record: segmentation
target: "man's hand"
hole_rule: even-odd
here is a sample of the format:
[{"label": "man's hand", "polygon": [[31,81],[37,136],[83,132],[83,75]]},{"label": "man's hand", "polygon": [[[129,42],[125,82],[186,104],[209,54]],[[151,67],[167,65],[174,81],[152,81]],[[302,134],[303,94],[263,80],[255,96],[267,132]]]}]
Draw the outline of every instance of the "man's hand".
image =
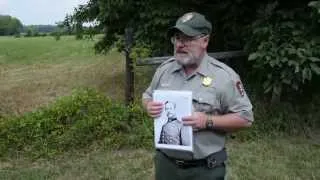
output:
[{"label": "man's hand", "polygon": [[182,118],[184,125],[189,125],[196,129],[202,129],[206,128],[207,115],[205,113],[201,112],[194,112],[191,116],[187,116]]},{"label": "man's hand", "polygon": [[160,116],[163,109],[163,103],[159,102],[151,101],[149,101],[145,103],[145,106],[147,111],[150,117],[151,116],[153,118],[159,117]]}]

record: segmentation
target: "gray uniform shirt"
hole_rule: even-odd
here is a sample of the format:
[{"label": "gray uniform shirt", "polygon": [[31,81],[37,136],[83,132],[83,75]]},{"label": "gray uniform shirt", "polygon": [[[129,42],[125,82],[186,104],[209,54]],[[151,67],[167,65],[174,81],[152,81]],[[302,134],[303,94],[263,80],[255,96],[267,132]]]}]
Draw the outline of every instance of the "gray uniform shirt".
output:
[{"label": "gray uniform shirt", "polygon": [[160,138],[159,143],[165,144],[182,145],[181,138],[181,130],[183,125],[177,118],[171,119],[169,118],[167,123],[163,125],[160,135]]},{"label": "gray uniform shirt", "polygon": [[163,125],[160,135],[159,142],[157,143],[165,144],[180,145],[189,146],[190,144],[190,138],[187,131],[186,126],[183,126],[183,123],[176,118],[172,118],[174,119],[169,119],[167,123]]},{"label": "gray uniform shirt", "polygon": [[[143,94],[143,99],[152,99],[152,94],[154,90],[183,90],[192,91],[193,95],[193,110],[196,112],[204,112],[208,114],[221,115],[231,113],[240,113],[241,116],[249,121],[253,121],[253,115],[251,102],[246,94],[241,82],[240,77],[230,67],[207,55],[205,55],[200,64],[199,68],[194,73],[187,76],[180,65],[172,58],[161,64],[157,69],[151,83],[147,89]],[[210,154],[218,151],[224,148],[225,144],[225,133],[217,130],[195,130],[193,133],[193,145],[194,149],[193,153],[183,152],[172,150],[161,150],[169,156],[176,158],[187,159],[199,159],[204,158]]]}]

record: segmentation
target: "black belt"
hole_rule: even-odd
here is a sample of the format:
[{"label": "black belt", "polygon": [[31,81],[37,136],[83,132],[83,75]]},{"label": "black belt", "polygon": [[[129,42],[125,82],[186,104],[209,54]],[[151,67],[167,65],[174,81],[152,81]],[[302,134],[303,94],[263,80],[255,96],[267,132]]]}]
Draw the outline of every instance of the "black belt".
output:
[{"label": "black belt", "polygon": [[202,159],[188,160],[177,159],[170,157],[164,153],[160,150],[156,150],[162,153],[166,158],[170,160],[174,163],[179,167],[181,168],[185,168],[201,166],[206,166],[209,168],[213,168],[215,167],[224,165],[224,163],[227,159],[227,154],[225,149],[221,149],[223,150],[216,152],[209,155],[206,158]]}]

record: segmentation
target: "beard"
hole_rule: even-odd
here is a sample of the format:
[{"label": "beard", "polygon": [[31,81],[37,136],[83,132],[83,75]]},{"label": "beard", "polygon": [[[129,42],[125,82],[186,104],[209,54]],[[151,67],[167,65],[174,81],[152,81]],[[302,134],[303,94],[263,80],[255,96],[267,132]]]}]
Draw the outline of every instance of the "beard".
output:
[{"label": "beard", "polygon": [[178,64],[183,65],[183,66],[196,64],[196,59],[191,53],[185,52],[175,52],[174,56],[177,61]]}]

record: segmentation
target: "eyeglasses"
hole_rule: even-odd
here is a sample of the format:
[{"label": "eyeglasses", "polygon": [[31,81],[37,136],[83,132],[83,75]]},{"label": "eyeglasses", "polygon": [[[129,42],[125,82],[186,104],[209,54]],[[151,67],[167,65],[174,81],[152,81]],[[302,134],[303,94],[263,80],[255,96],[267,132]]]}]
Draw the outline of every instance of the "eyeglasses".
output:
[{"label": "eyeglasses", "polygon": [[177,34],[171,37],[171,42],[172,44],[176,44],[178,42],[183,43],[181,44],[187,45],[191,44],[192,41],[205,37],[209,36],[208,35],[204,35],[204,34],[192,37],[191,36],[179,35]]}]

